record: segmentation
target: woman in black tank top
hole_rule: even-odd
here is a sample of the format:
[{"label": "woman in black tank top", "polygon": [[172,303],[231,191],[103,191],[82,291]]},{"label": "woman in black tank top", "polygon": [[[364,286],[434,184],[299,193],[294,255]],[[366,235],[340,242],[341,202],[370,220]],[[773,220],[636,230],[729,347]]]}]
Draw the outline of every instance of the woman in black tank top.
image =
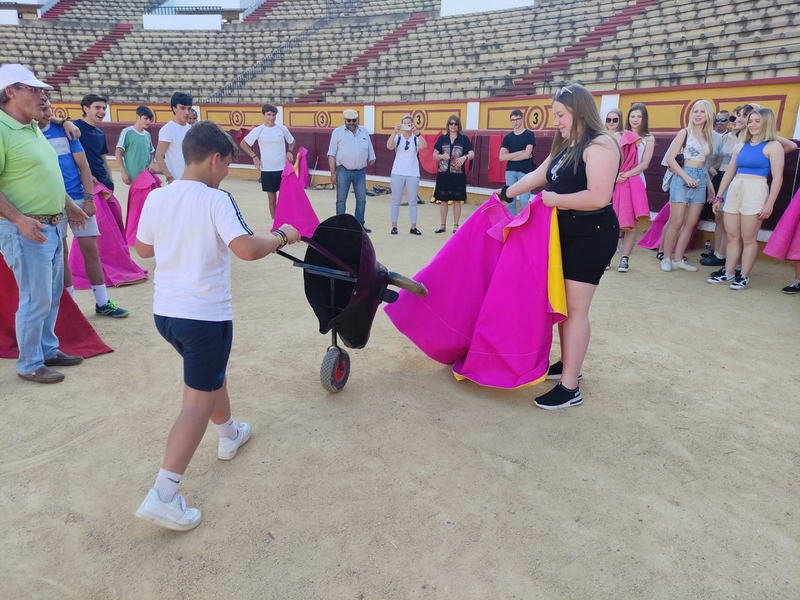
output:
[{"label": "woman in black tank top", "polygon": [[538,168],[513,185],[504,187],[500,193],[501,199],[506,200],[549,183],[549,190],[542,193],[543,204],[557,208],[568,313],[567,319],[558,325],[563,357],[549,368],[548,379],[560,379],[560,383],[550,391],[536,399],[536,405],[547,410],[575,406],[583,402],[578,383],[590,337],[589,308],[597,285],[616,249],[620,226],[610,203],[621,160],[621,154],[617,142],[607,134],[592,96],[584,87],[574,84],[562,88],[555,95],[552,102],[556,133],[550,155]]}]

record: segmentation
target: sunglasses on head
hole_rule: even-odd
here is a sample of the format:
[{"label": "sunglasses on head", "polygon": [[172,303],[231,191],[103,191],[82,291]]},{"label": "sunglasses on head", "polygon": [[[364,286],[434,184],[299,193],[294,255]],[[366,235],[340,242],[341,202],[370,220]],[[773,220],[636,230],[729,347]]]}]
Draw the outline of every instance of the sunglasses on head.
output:
[{"label": "sunglasses on head", "polygon": [[619,118],[617,117],[607,117],[606,122],[606,123],[610,123],[614,124],[619,123]]}]

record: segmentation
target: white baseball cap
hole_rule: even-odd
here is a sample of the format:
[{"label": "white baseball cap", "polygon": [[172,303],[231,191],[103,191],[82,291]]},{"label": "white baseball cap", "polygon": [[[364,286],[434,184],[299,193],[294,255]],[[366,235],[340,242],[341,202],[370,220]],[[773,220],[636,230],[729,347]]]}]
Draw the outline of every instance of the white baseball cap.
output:
[{"label": "white baseball cap", "polygon": [[0,89],[16,84],[22,84],[37,88],[49,89],[53,89],[53,87],[37,79],[31,71],[22,65],[10,63],[0,67]]}]

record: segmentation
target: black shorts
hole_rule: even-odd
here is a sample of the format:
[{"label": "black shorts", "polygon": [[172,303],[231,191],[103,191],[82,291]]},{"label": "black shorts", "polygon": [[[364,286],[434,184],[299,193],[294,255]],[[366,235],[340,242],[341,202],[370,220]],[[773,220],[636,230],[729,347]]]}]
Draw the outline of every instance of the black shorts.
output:
[{"label": "black shorts", "polygon": [[154,315],[156,326],[159,332],[177,351],[183,357],[184,367],[184,382],[190,388],[208,392],[217,390],[222,387],[226,374],[226,369],[232,345],[232,321],[203,321]]},{"label": "black shorts", "polygon": [[594,214],[582,214],[578,211],[558,211],[558,219],[564,278],[570,280],[598,285],[601,277],[616,251],[619,233],[619,221],[610,205],[599,211],[592,211]]},{"label": "black shorts", "polygon": [[261,179],[262,191],[267,192],[279,192],[282,176],[282,171],[261,171]]}]

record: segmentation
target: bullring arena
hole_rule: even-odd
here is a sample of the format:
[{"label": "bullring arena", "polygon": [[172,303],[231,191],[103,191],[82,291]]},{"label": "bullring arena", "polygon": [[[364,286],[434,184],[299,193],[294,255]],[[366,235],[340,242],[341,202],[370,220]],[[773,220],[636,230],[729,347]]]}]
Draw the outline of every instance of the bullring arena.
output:
[{"label": "bullring arena", "polygon": [[[301,271],[276,255],[257,262],[231,261],[235,337],[228,372],[234,413],[252,425],[253,437],[233,462],[217,461],[211,424],[187,471],[181,491],[203,510],[203,524],[187,534],[159,529],[132,516],[159,466],[181,392],[180,358],[152,325],[153,281],[108,290],[131,317],[112,321],[93,314],[90,291],[76,291],[76,302],[111,352],[64,369],[66,381],[45,387],[17,379],[13,360],[0,360],[0,599],[42,598],[533,599],[795,599],[800,588],[798,572],[798,298],[780,291],[795,276],[792,264],[760,255],[750,288],[739,292],[705,283],[712,268],[664,274],[653,251],[635,248],[628,273],[606,271],[592,306],[592,339],[583,369],[584,404],[572,410],[540,411],[531,402],[550,382],[508,392],[454,379],[451,368],[428,359],[378,310],[368,347],[351,351],[352,373],[345,389],[332,395],[320,387],[319,364],[328,344],[304,295]],[[399,117],[409,112],[425,135],[441,133],[450,114],[460,115],[476,149],[462,224],[502,181],[492,179],[493,137],[509,132],[508,112],[519,108],[537,139],[537,164],[547,155],[553,134],[550,101],[560,85],[582,81],[593,93],[602,112],[645,102],[658,144],[646,178],[652,215],[665,205],[660,160],[697,99],[709,99],[717,111],[754,101],[775,111],[781,136],[799,139],[800,49],[794,5],[775,2],[686,4],[671,0],[545,2],[483,13],[448,15],[450,3],[424,0],[340,2],[269,0],[244,8],[168,7],[142,0],[63,0],[47,8],[1,3],[19,22],[2,26],[1,63],[20,62],[55,88],[50,96],[57,115],[81,118],[80,97],[90,92],[109,96],[108,121],[102,125],[110,149],[141,103],[155,111],[152,138],[172,116],[168,100],[175,90],[192,94],[201,119],[215,121],[235,137],[261,123],[261,103],[272,102],[308,156],[310,204],[321,220],[335,213],[325,151],[344,109],[353,108],[372,135],[378,161],[368,169],[368,184],[387,186],[393,158],[385,143]],[[434,175],[423,172],[418,225],[422,236],[409,236],[407,207],[400,207],[400,235],[390,235],[389,195],[368,197],[365,219],[380,262],[410,277],[430,262],[453,233],[435,235],[440,211],[430,202]],[[251,162],[241,154],[221,186],[233,195],[252,230],[266,235],[273,226]],[[781,193],[758,238],[762,247],[798,189],[798,151],[787,154]],[[714,242],[714,222],[702,220],[687,258],[697,265],[706,240]],[[124,210],[129,191],[115,169],[116,195]],[[136,263],[152,275],[156,262],[131,253]]]}]

